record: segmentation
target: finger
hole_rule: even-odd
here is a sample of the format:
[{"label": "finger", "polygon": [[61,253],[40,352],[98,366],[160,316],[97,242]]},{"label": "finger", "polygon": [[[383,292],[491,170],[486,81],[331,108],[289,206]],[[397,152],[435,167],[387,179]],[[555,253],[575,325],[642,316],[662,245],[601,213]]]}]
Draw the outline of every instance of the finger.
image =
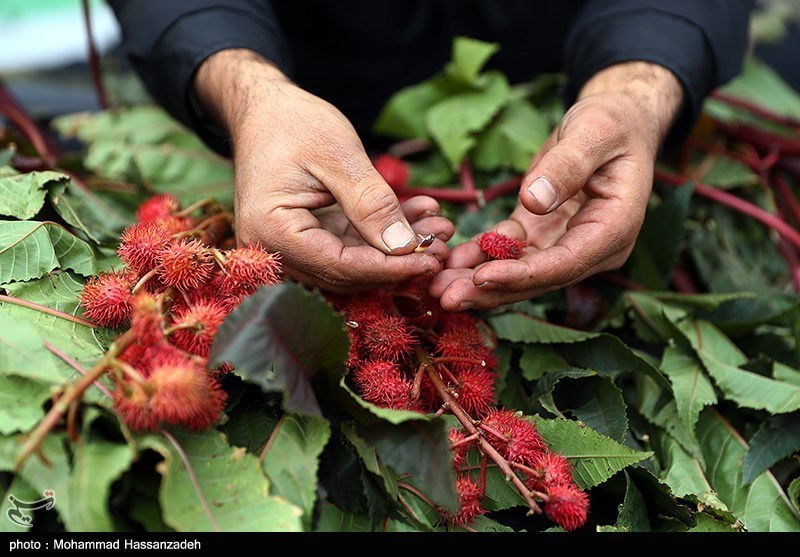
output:
[{"label": "finger", "polygon": [[422,195],[418,195],[409,198],[402,202],[401,206],[406,217],[411,222],[427,216],[441,216],[441,208],[438,202],[432,197]]},{"label": "finger", "polygon": [[418,234],[425,236],[432,235],[444,242],[447,242],[453,235],[455,231],[455,227],[449,219],[440,216],[424,217],[418,220],[410,219],[412,225],[412,229]]},{"label": "finger", "polygon": [[365,241],[375,248],[389,254],[409,254],[418,246],[418,238],[412,229],[396,195],[392,189],[375,169],[360,143],[354,141],[350,150],[331,148],[329,154],[321,154],[312,173],[328,188],[340,205],[345,215]]},{"label": "finger", "polygon": [[549,213],[580,191],[596,170],[611,160],[623,154],[624,133],[617,124],[605,116],[585,113],[569,119],[569,113],[563,118],[567,125],[562,125],[560,136],[553,146],[538,157],[523,178],[520,193],[520,201],[526,209],[533,213],[541,215]]},{"label": "finger", "polygon": [[461,268],[457,269],[445,269],[436,274],[430,282],[428,293],[437,298],[441,297],[448,288],[454,283],[458,281],[466,281],[472,284],[472,275],[474,271],[468,268]]}]

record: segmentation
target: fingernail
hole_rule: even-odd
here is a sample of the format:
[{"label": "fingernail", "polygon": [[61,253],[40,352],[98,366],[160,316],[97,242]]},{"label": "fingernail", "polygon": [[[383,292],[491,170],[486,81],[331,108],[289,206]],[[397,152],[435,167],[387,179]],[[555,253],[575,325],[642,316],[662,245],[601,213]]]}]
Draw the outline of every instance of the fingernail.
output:
[{"label": "fingernail", "polygon": [[528,188],[528,190],[533,197],[544,207],[549,211],[557,201],[557,193],[549,181],[543,177],[538,177]]},{"label": "fingernail", "polygon": [[490,287],[495,285],[495,283],[489,281],[485,281],[475,286],[478,288],[481,288]]},{"label": "fingernail", "polygon": [[460,304],[459,307],[460,310],[464,310],[473,308],[475,305],[474,303],[469,301],[465,301]]},{"label": "fingernail", "polygon": [[441,215],[441,213],[437,211],[436,211],[427,210],[422,213],[422,216],[429,217],[436,217]]},{"label": "fingernail", "polygon": [[388,226],[382,233],[382,240],[390,251],[398,249],[408,245],[413,241],[417,241],[417,236],[409,226],[403,222],[399,221]]}]

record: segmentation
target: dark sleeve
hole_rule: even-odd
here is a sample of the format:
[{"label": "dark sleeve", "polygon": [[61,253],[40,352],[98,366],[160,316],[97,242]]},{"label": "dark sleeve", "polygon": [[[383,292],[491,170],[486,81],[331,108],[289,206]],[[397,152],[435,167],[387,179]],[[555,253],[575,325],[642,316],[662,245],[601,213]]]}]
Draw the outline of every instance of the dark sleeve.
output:
[{"label": "dark sleeve", "polygon": [[592,75],[607,66],[624,61],[640,60],[656,63],[670,69],[682,83],[685,94],[684,103],[666,141],[667,146],[673,146],[685,138],[698,118],[705,98],[714,89],[740,73],[748,39],[748,22],[755,0],[589,0],[571,26],[565,45],[565,70],[567,77],[565,99],[569,105],[574,101],[581,87]]},{"label": "dark sleeve", "polygon": [[107,0],[121,26],[125,49],[134,68],[155,100],[176,118],[194,130],[208,144],[220,153],[228,153],[225,136],[204,120],[191,94],[191,85],[196,71],[205,59],[216,52],[228,48],[249,48],[268,58],[287,74],[291,73],[288,49],[269,1],[243,0],[212,1],[208,0]]}]

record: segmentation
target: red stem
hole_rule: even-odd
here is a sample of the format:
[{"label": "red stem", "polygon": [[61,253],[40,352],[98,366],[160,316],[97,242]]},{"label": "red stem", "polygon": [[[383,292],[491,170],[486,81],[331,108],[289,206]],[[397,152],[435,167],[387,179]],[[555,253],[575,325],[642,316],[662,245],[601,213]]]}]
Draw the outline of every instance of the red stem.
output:
[{"label": "red stem", "polygon": [[[800,249],[800,233],[778,217],[773,215],[751,203],[722,190],[700,183],[695,183],[695,193],[703,197],[714,200],[735,210],[752,217],[770,228],[774,229],[794,245]],[[671,185],[682,186],[686,181],[683,177],[672,175],[656,169],[654,177],[658,180]]]},{"label": "red stem", "polygon": [[[88,373],[82,367],[77,362],[50,343],[45,341],[44,346],[54,354],[74,369],[84,376]],[[98,380],[94,381],[94,385],[109,398],[112,397],[111,393]]]},{"label": "red stem", "polygon": [[[468,159],[464,159],[459,170],[459,179],[464,191],[474,193],[477,199],[478,194],[471,165]],[[469,202],[467,209],[470,212],[477,212],[479,207],[477,202]]]},{"label": "red stem", "polygon": [[719,91],[715,91],[711,95],[712,98],[730,106],[744,109],[751,113],[764,119],[782,125],[793,127],[800,126],[800,121],[794,120],[793,118],[784,116],[777,114],[751,102],[729,95]]},{"label": "red stem", "polygon": [[791,187],[779,173],[773,173],[770,179],[770,183],[783,199],[790,214],[796,226],[800,225],[800,205]]},{"label": "red stem", "polygon": [[726,124],[717,120],[716,125],[721,133],[733,139],[753,144],[758,147],[767,150],[778,149],[782,155],[800,155],[800,142],[789,137],[776,134],[751,126],[743,124]]},{"label": "red stem", "polygon": [[415,495],[427,504],[433,509],[437,509],[437,506],[425,495],[421,492],[415,487],[407,483],[402,481],[397,482],[398,487],[405,489]]},{"label": "red stem", "polygon": [[83,16],[87,37],[88,57],[93,84],[97,95],[100,107],[104,110],[110,108],[102,78],[99,57],[93,37],[89,0],[82,0]]},{"label": "red stem", "polygon": [[31,143],[39,155],[49,166],[53,166],[57,160],[57,156],[54,148],[42,132],[38,126],[10,94],[1,79],[0,82],[0,113],[4,114],[8,119]]}]

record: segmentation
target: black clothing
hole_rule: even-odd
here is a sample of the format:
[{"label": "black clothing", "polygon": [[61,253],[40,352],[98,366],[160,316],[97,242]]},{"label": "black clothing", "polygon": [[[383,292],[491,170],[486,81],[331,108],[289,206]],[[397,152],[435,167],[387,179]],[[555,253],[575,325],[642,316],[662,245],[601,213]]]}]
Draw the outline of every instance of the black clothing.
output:
[{"label": "black clothing", "polygon": [[458,34],[501,44],[499,49],[487,66],[504,71],[512,83],[529,80],[539,72],[565,72],[564,101],[571,104],[584,82],[601,68],[630,59],[655,62],[673,71],[685,87],[686,100],[671,133],[672,140],[684,137],[699,114],[703,100],[710,91],[739,73],[746,47],[749,16],[755,0],[561,0],[555,1],[483,0],[108,0],[120,23],[127,52],[153,97],[177,118],[191,127],[216,151],[228,152],[227,141],[205,124],[191,102],[189,93],[194,72],[209,55],[226,48],[239,47],[251,49],[271,60],[303,88],[331,102],[349,118],[366,144],[370,144],[371,130],[378,113],[393,92],[432,76],[450,59],[452,39]]}]

